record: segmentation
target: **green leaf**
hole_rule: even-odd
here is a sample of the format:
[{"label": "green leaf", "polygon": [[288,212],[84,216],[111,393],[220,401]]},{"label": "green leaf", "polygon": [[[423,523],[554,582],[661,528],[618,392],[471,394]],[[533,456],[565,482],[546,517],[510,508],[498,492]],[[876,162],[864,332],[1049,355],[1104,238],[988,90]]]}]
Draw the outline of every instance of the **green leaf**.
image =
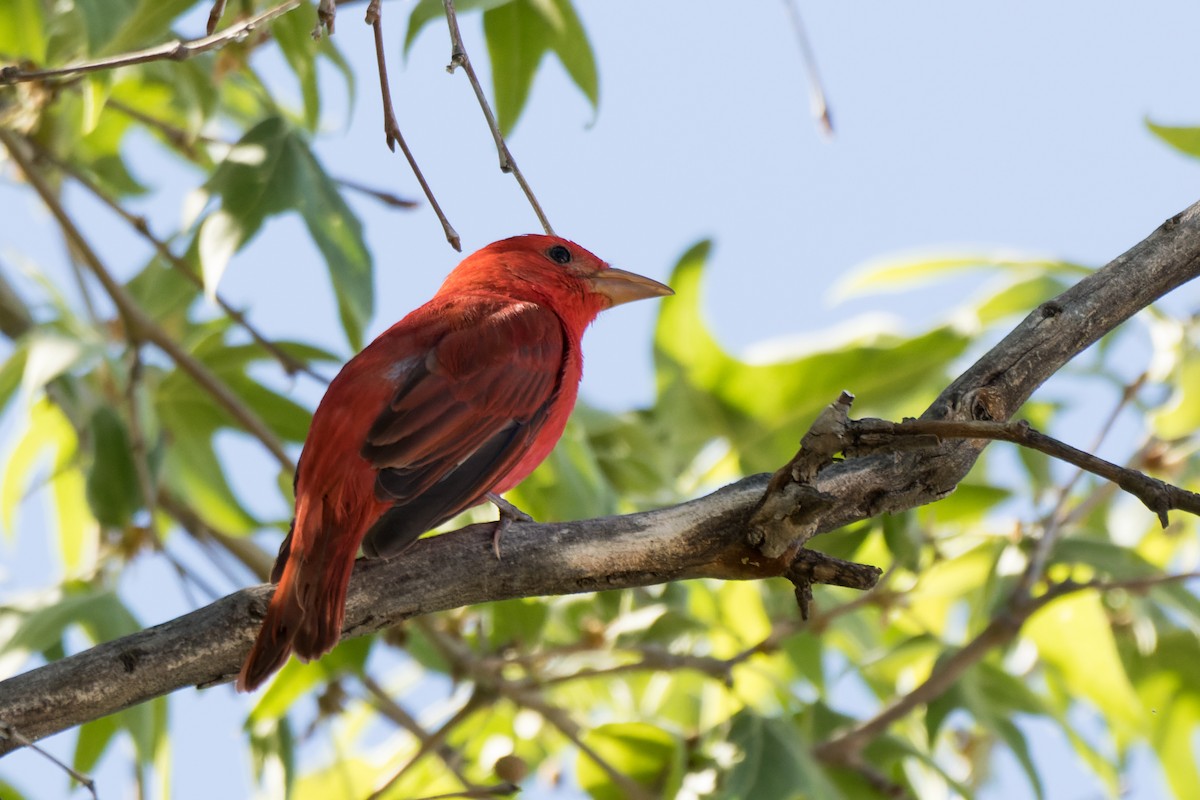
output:
[{"label": "green leaf", "polygon": [[31,406],[28,426],[12,452],[0,483],[0,519],[11,537],[17,530],[17,510],[34,478],[33,469],[47,452],[53,453],[54,457],[47,481],[56,514],[59,550],[64,567],[70,575],[88,572],[96,555],[97,533],[96,524],[88,512],[84,481],[76,463],[78,444],[75,430],[56,405],[45,399]]},{"label": "green leaf", "polygon": [[1134,692],[1118,654],[1111,627],[1098,593],[1081,591],[1056,599],[1032,615],[1024,627],[1023,634],[1037,645],[1041,659],[1060,673],[1064,682],[1075,696],[1085,698],[1101,712],[1119,736],[1142,730],[1145,723],[1140,702]]},{"label": "green leaf", "polygon": [[43,13],[43,0],[0,0],[0,19],[4,19],[4,24],[0,26],[0,57],[14,60],[27,59],[39,65],[44,65],[46,60],[46,28]]},{"label": "green leaf", "polygon": [[27,800],[30,796],[18,791],[14,785],[0,777],[0,796],[7,800]]},{"label": "green leaf", "polygon": [[1200,429],[1200,352],[1189,349],[1184,354],[1172,377],[1171,384],[1173,390],[1170,397],[1165,404],[1150,415],[1150,421],[1156,434],[1163,439],[1173,439],[1188,436]]},{"label": "green leaf", "polygon": [[26,372],[28,345],[23,341],[19,341],[0,368],[0,414],[4,411],[21,384],[23,376]]},{"label": "green leaf", "polygon": [[26,396],[30,396],[77,364],[85,356],[85,348],[79,340],[58,334],[35,332],[25,338],[27,353],[24,362],[25,367],[22,379],[22,391]]},{"label": "green leaf", "polygon": [[207,524],[230,535],[248,534],[261,524],[246,511],[233,493],[221,464],[213,448],[213,436],[217,429],[230,423],[223,410],[216,407],[208,396],[197,389],[190,379],[178,372],[172,372],[161,384],[154,398],[154,408],[163,429],[172,432],[165,454],[161,477],[176,496],[186,499]]},{"label": "green leaf", "polygon": [[762,717],[750,711],[742,711],[733,718],[728,740],[737,750],[740,758],[721,779],[717,797],[742,800],[790,800],[801,795],[808,800],[836,800],[842,796],[802,742],[807,738],[796,727],[783,720]]},{"label": "green leaf", "polygon": [[1168,145],[1189,156],[1200,157],[1200,127],[1179,127],[1159,125],[1148,119],[1145,124],[1149,130]]},{"label": "green leaf", "polygon": [[501,131],[507,136],[515,126],[526,104],[534,77],[545,54],[551,50],[558,56],[568,74],[594,107],[598,104],[599,91],[598,76],[593,52],[581,23],[569,0],[516,0],[484,11],[484,30],[492,66],[496,114]]},{"label": "green leaf", "polygon": [[488,637],[492,651],[499,651],[503,648],[515,646],[529,648],[539,643],[541,636],[549,615],[549,609],[546,602],[538,598],[519,598],[487,604],[485,608],[491,623]]},{"label": "green leaf", "polygon": [[108,715],[88,722],[80,727],[76,743],[73,763],[74,769],[85,774],[92,771],[118,731],[118,715]]},{"label": "green leaf", "polygon": [[66,594],[35,610],[24,613],[17,629],[4,647],[6,652],[44,653],[60,645],[67,628],[78,625],[85,631],[92,642],[109,641],[140,630],[140,626],[115,593],[106,589],[97,590],[69,584]]},{"label": "green leaf", "polygon": [[115,0],[127,7],[121,11],[110,11],[120,26],[101,51],[106,54],[123,52],[161,43],[177,37],[171,32],[171,26],[178,16],[195,4],[198,0],[138,0],[135,8],[129,8],[129,0]]},{"label": "green leaf", "polygon": [[[406,35],[402,53],[407,57],[414,42],[421,31],[431,22],[444,19],[444,0],[419,0],[413,8],[408,20]],[[510,3],[515,0],[459,0],[455,4],[456,14],[461,22],[464,12],[476,10],[486,10]]]},{"label": "green leaf", "polygon": [[508,137],[518,120],[528,98],[534,77],[544,55],[552,46],[553,30],[529,0],[515,1],[484,12],[484,28],[493,75],[493,86],[496,116],[502,134]]},{"label": "green leaf", "polygon": [[253,728],[258,722],[280,719],[296,701],[315,688],[344,673],[361,673],[373,640],[370,636],[342,641],[328,654],[316,661],[305,663],[293,658],[279,671],[256,703],[247,720],[247,728]]},{"label": "green leaf", "polygon": [[91,55],[99,55],[107,51],[109,44],[114,41],[118,31],[128,22],[137,5],[137,0],[75,0],[74,6],[77,17],[83,24],[87,45],[87,52]]},{"label": "green leaf", "polygon": [[[660,728],[644,723],[632,722],[601,725],[584,735],[583,742],[612,768],[643,786],[656,796],[674,797],[681,784],[684,767],[684,747],[680,740]],[[604,769],[584,753],[580,753],[575,771],[580,785],[594,800],[620,800],[626,795]]]},{"label": "green leaf", "polygon": [[561,20],[561,25],[557,26],[552,46],[570,77],[589,100],[594,110],[599,104],[599,78],[594,55],[586,33],[575,9],[570,0],[551,0]]},{"label": "green leaf", "polygon": [[794,454],[799,434],[845,388],[858,395],[857,415],[893,417],[919,413],[943,386],[947,366],[967,348],[971,339],[963,332],[946,325],[912,338],[878,331],[858,334],[851,341],[804,348],[799,356],[788,355],[802,348],[800,343],[772,359],[749,363],[729,355],[716,342],[704,322],[700,309],[701,277],[711,245],[703,241],[683,255],[669,280],[677,295],[662,300],[655,336],[658,401],[654,410],[667,434],[663,447],[689,461],[714,439],[727,443],[741,473],[772,471]]},{"label": "green leaf", "polygon": [[88,502],[97,520],[103,525],[120,528],[129,524],[134,513],[141,507],[142,501],[137,471],[127,430],[124,422],[114,409],[100,405],[93,414],[88,429],[92,454],[92,462],[87,476],[86,491]]},{"label": "green leaf", "polygon": [[266,218],[290,210],[299,212],[326,261],[344,329],[353,350],[362,349],[362,332],[373,311],[372,262],[364,240],[361,224],[300,135],[280,117],[271,117],[256,125],[232,149],[206,185],[210,192],[220,195],[226,220],[221,223],[220,236],[210,234],[215,244],[210,254],[218,260],[211,266],[204,264],[205,275],[224,270],[220,260],[232,239],[240,248],[258,232]]},{"label": "green leaf", "polygon": [[852,273],[835,287],[832,294],[839,301],[876,292],[915,288],[932,280],[951,278],[981,270],[999,270],[1012,277],[1021,277],[1023,281],[1039,281],[1048,276],[1056,276],[1073,282],[1093,270],[1068,262],[1031,258],[1019,258],[996,254],[973,254],[910,258],[889,258],[867,264]]},{"label": "green leaf", "polygon": [[299,83],[304,107],[304,119],[307,130],[316,131],[320,116],[320,98],[316,57],[321,45],[330,37],[322,37],[318,40],[312,37],[312,19],[314,15],[310,4],[304,3],[302,7],[275,20],[272,29],[274,37]]}]

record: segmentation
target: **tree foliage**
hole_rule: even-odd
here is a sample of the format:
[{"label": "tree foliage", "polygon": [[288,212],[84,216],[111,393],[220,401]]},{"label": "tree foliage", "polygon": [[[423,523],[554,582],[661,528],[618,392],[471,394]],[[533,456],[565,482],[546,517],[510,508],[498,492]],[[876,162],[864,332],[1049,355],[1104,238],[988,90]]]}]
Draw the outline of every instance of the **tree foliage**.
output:
[{"label": "tree foliage", "polygon": [[[248,708],[243,738],[254,756],[255,781],[298,798],[382,796],[404,798],[564,780],[597,800],[626,797],[815,798],[976,794],[1000,764],[1016,762],[1031,795],[1045,797],[1045,764],[1036,757],[1034,728],[1067,741],[1110,795],[1119,795],[1131,758],[1151,752],[1177,797],[1200,796],[1194,741],[1200,722],[1200,600],[1176,577],[1196,568],[1196,521],[1177,513],[1167,528],[1113,487],[1061,467],[1039,453],[990,448],[953,495],[920,509],[858,523],[813,542],[823,553],[885,567],[880,586],[864,594],[823,588],[811,620],[800,621],[792,587],[783,581],[687,581],[618,592],[507,600],[418,618],[377,637],[350,640],[316,664],[290,663]],[[242,249],[279,215],[297,215],[326,271],[346,342],[356,349],[374,312],[373,259],[344,183],[329,174],[311,147],[322,122],[322,63],[341,75],[340,91],[369,94],[339,52],[337,38],[311,37],[316,5],[308,1],[246,37],[186,58],[0,85],[0,137],[8,176],[57,209],[82,293],[43,280],[37,297],[18,297],[1,271],[0,326],[9,341],[0,371],[0,402],[19,432],[3,457],[0,520],[9,538],[50,537],[63,565],[62,583],[2,600],[0,662],[8,675],[141,628],[116,586],[121,567],[139,557],[166,558],[163,543],[180,536],[203,542],[196,559],[238,560],[249,584],[269,557],[249,535],[287,525],[250,508],[232,488],[239,466],[219,444],[230,437],[275,456],[281,506],[290,504],[290,457],[305,437],[310,409],[290,395],[288,377],[331,370],[339,344],[271,340],[220,299],[220,280]],[[654,332],[655,403],[619,414],[581,406],[552,457],[509,498],[538,519],[582,519],[670,505],[788,461],[807,426],[844,386],[859,395],[858,414],[895,419],[919,414],[971,355],[1033,308],[1089,272],[1075,263],[974,258],[888,262],[846,289],[871,292],[976,273],[991,279],[946,318],[913,333],[872,332],[751,363],[723,348],[699,311],[710,242],[683,243]],[[1152,344],[1129,369],[1130,332],[1122,328],[1070,369],[1076,392],[1028,403],[1021,416],[1049,431],[1073,408],[1096,409],[1093,387],[1111,388],[1137,427],[1121,460],[1179,485],[1196,487],[1200,376],[1197,321],[1152,309],[1137,324]],[[0,0],[0,63],[32,68],[110,57],[176,38],[209,8],[192,0],[77,1],[69,15],[40,0]],[[592,46],[570,0],[460,2],[460,13],[481,12],[500,130],[515,127],[548,53],[594,106],[600,87]],[[180,720],[165,697],[82,725],[70,750],[73,768],[87,773],[103,759],[132,758],[142,791],[170,797],[170,761],[194,756],[168,747]],[[190,165],[194,213],[175,231],[152,231],[126,204],[153,189],[133,166],[149,152]],[[967,652],[960,678],[871,737],[857,762],[835,759],[829,746]],[[127,225],[154,253],[142,263],[103,263],[86,244],[98,225]],[[276,49],[299,87],[299,104],[281,101],[254,55]],[[35,797],[20,779],[19,753],[0,763],[4,798]],[[422,0],[411,9],[406,48],[425,25],[441,21],[442,3]],[[1197,157],[1200,130],[1150,125],[1166,143]],[[335,746],[301,764],[297,748],[315,725]],[[29,496],[45,497],[53,518],[30,523]],[[1040,603],[1019,615],[1012,601],[1023,584]],[[1097,418],[1078,435],[1103,435],[1111,424]],[[992,639],[997,624],[1014,615],[1018,629]],[[267,7],[246,1],[226,13],[247,14]],[[184,581],[198,565],[178,563]]]}]

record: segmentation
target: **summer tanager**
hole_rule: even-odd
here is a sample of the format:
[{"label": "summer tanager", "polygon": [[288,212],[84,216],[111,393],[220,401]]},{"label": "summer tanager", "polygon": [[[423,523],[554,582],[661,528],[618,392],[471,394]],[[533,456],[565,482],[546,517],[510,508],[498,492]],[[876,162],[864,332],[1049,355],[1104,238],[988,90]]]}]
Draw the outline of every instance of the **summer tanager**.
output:
[{"label": "summer tanager", "polygon": [[389,557],[406,550],[420,535],[464,510],[514,487],[545,459],[559,439],[575,402],[582,369],[581,337],[601,310],[629,301],[671,294],[669,286],[610,266],[573,242],[550,236],[526,235],[495,242],[463,260],[429,301],[383,333],[341,369],[318,406],[297,467],[295,519],[274,566],[272,581],[277,583],[261,629],[236,683],[239,690],[252,691],[285,663],[291,651],[306,661],[326,654],[340,639],[348,580],[360,545],[367,557]]}]

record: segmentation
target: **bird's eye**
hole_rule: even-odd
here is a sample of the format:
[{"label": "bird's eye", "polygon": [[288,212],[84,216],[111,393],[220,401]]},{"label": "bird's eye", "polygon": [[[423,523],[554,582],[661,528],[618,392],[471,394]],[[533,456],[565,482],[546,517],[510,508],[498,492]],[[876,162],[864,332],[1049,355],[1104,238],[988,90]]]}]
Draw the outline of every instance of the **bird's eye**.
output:
[{"label": "bird's eye", "polygon": [[547,255],[556,263],[564,265],[568,263],[573,259],[569,249],[561,245],[556,245],[547,250]]}]

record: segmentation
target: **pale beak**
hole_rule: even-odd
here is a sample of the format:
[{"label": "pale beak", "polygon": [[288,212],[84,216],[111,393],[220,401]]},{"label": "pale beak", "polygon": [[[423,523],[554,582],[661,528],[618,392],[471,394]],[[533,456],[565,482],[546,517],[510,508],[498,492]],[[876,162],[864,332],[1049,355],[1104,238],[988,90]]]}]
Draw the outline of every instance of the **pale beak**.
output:
[{"label": "pale beak", "polygon": [[586,278],[593,291],[609,299],[610,307],[641,299],[663,296],[673,295],[674,291],[667,285],[635,273],[615,268],[606,268],[598,271]]}]

